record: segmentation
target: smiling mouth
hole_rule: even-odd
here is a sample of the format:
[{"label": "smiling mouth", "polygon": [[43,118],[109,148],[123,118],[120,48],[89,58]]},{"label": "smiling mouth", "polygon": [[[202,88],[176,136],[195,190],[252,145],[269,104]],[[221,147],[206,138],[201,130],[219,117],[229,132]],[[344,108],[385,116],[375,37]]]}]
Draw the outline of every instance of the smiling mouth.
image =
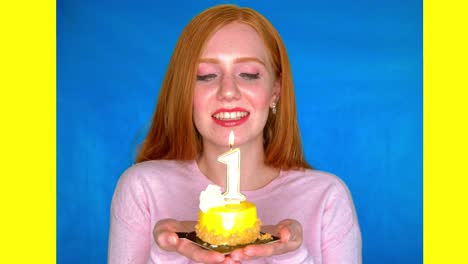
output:
[{"label": "smiling mouth", "polygon": [[220,112],[213,115],[214,118],[218,120],[227,121],[232,121],[239,120],[243,118],[249,114],[250,113],[246,112],[237,111],[235,112]]}]

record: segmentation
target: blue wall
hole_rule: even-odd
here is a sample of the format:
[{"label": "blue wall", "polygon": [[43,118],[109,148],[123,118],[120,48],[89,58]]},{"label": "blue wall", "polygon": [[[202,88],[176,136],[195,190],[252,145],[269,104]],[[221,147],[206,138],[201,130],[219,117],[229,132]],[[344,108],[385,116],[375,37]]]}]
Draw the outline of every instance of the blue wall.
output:
[{"label": "blue wall", "polygon": [[284,39],[291,59],[296,89],[300,126],[307,159],[317,168],[337,174],[347,183],[354,197],[363,236],[363,258],[365,263],[422,263],[422,2],[414,0],[320,1],[210,1],[206,0],[162,1],[110,1],[58,0],[57,5],[57,163],[57,263],[106,263],[110,202],[115,185],[121,173],[132,163],[136,146],[144,136],[155,105],[161,81],[178,36],[185,25],[195,14],[215,3],[228,2],[253,7],[266,16],[276,27]]}]

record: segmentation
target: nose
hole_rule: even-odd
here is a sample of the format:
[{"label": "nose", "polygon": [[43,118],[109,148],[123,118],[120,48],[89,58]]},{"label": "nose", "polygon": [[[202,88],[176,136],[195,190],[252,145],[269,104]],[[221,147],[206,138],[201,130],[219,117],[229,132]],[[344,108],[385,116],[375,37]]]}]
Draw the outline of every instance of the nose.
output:
[{"label": "nose", "polygon": [[220,84],[220,86],[217,92],[217,98],[220,100],[229,100],[227,101],[235,100],[240,98],[240,92],[235,81],[232,77],[228,76],[224,76]]}]

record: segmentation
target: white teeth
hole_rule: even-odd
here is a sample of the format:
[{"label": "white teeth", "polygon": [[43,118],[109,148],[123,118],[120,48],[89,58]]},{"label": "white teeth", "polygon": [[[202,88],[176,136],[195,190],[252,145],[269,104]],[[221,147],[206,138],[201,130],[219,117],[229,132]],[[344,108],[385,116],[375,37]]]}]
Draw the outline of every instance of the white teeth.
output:
[{"label": "white teeth", "polygon": [[249,113],[246,112],[222,112],[215,114],[214,117],[219,120],[238,120],[244,117]]}]

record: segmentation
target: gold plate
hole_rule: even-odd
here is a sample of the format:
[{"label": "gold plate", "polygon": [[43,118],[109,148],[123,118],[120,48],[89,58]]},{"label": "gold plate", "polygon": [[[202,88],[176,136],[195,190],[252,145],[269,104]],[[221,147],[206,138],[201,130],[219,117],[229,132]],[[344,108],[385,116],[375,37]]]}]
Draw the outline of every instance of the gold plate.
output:
[{"label": "gold plate", "polygon": [[[216,251],[225,255],[229,254],[236,249],[245,247],[249,245],[260,244],[266,244],[278,241],[280,237],[278,237],[271,235],[271,239],[262,240],[258,239],[252,243],[234,246],[222,245],[215,246],[203,241],[199,238],[196,235],[196,231],[191,231],[193,232],[176,232],[179,238],[187,239],[188,240],[192,242],[205,249],[210,250]],[[265,233],[261,232],[260,233],[261,235],[265,235]]]}]

